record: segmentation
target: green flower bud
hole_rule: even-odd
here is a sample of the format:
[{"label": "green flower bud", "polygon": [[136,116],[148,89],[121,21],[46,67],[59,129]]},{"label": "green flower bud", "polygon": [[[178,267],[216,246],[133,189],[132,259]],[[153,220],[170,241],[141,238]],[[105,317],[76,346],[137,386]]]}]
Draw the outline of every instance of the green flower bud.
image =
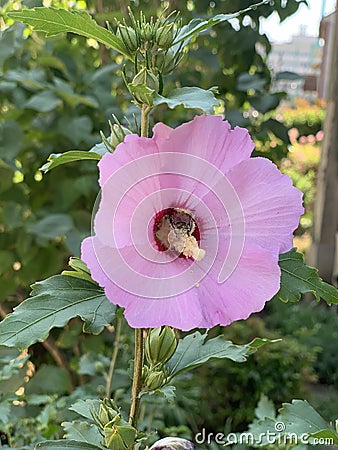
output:
[{"label": "green flower bud", "polygon": [[139,47],[138,42],[137,35],[134,29],[128,26],[123,25],[119,24],[116,34],[116,36],[122,40],[127,49],[130,53],[134,53],[138,48]]},{"label": "green flower bud", "polygon": [[140,85],[144,85],[150,89],[156,92],[158,92],[159,87],[159,83],[158,79],[152,72],[145,68],[144,67],[141,71],[136,74],[132,82],[134,86]]},{"label": "green flower bud", "polygon": [[147,366],[143,366],[142,371],[142,380],[145,380],[148,376],[150,372],[149,371],[149,367]]},{"label": "green flower bud", "polygon": [[147,41],[149,42],[152,40],[153,36],[153,28],[151,24],[149,23],[143,23],[141,27],[141,36],[143,41]]},{"label": "green flower bud", "polygon": [[136,433],[135,427],[134,428],[121,418],[116,418],[104,427],[104,438],[105,444],[108,449],[115,450],[126,450],[131,449],[135,441]]},{"label": "green flower bud", "polygon": [[153,93],[158,92],[159,88],[159,82],[156,76],[150,71],[144,68],[137,74],[136,74],[132,82],[133,83],[128,84],[128,88],[131,93],[139,104],[145,104],[151,106],[153,105]]},{"label": "green flower bud", "polygon": [[162,51],[159,51],[156,56],[156,65],[163,74],[167,74],[171,72],[175,67],[177,63],[178,57],[177,53],[175,53],[173,49],[169,48],[166,52]]},{"label": "green flower bud", "polygon": [[145,385],[148,390],[154,390],[159,388],[163,386],[165,378],[164,375],[165,374],[161,371],[155,371],[150,373],[145,381]]},{"label": "green flower bud", "polygon": [[113,149],[114,149],[118,146],[117,145],[124,141],[126,135],[131,134],[133,133],[129,129],[118,124],[115,124],[111,126],[110,144]]},{"label": "green flower bud", "polygon": [[155,43],[160,47],[166,49],[170,48],[172,44],[174,39],[174,35],[173,24],[167,24],[163,26],[158,28],[155,35]]},{"label": "green flower bud", "polygon": [[115,418],[119,417],[118,415],[118,411],[115,409],[113,404],[111,400],[109,399],[104,399],[100,404],[99,412],[98,416],[99,422],[102,427],[106,426],[107,423],[112,422]]},{"label": "green flower bud", "polygon": [[167,326],[160,328],[152,329],[148,334],[145,346],[145,352],[147,360],[149,364],[154,365],[159,364],[163,365],[171,358],[175,351],[177,346],[177,342],[175,334],[172,328]]}]

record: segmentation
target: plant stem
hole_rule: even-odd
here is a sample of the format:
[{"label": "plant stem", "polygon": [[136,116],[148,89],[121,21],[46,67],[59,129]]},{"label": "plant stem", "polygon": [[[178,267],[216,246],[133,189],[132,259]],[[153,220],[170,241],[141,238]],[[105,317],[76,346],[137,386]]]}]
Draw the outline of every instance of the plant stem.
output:
[{"label": "plant stem", "polygon": [[144,137],[148,137],[149,121],[149,114],[151,110],[151,107],[147,105],[143,104],[141,110],[141,136]]},{"label": "plant stem", "polygon": [[[129,418],[129,423],[137,429],[137,424],[138,420],[140,400],[139,396],[142,386],[142,374],[143,362],[144,346],[143,329],[135,329],[135,340],[134,363],[133,380],[132,387],[131,404]],[[141,108],[141,137],[148,137],[149,121],[149,114],[151,110],[150,106],[143,104]]]},{"label": "plant stem", "polygon": [[114,344],[114,348],[111,360],[107,377],[106,382],[106,387],[105,394],[107,398],[110,398],[114,371],[118,353],[119,349],[119,344],[121,332],[122,324],[122,319],[123,318],[119,317],[117,318],[116,327]]},{"label": "plant stem", "polygon": [[134,368],[133,377],[132,392],[131,405],[129,419],[129,423],[136,428],[138,419],[140,401],[139,394],[141,390],[142,384],[142,378],[143,356],[144,342],[143,335],[143,329],[135,329],[135,345]]}]

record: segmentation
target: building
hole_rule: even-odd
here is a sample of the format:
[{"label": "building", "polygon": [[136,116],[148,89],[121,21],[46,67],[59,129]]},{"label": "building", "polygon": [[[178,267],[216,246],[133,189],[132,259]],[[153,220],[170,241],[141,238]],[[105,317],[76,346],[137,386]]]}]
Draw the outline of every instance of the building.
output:
[{"label": "building", "polygon": [[[291,42],[272,44],[272,49],[268,57],[268,64],[270,68],[275,76],[275,80],[272,87],[273,91],[284,91],[288,93],[290,98],[301,97],[305,96],[311,98],[317,97],[317,89],[320,72],[323,48],[320,44],[319,38],[305,35],[305,27],[301,27],[299,35],[293,36]],[[285,79],[281,74],[284,73]]]}]

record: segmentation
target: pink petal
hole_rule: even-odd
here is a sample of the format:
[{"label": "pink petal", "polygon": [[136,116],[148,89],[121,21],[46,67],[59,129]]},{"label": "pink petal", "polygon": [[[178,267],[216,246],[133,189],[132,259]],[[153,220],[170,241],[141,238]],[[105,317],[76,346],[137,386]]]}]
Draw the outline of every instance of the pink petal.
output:
[{"label": "pink petal", "polygon": [[[232,184],[239,198],[245,218],[245,237],[247,241],[257,244],[271,251],[280,253],[288,251],[292,248],[293,231],[298,227],[300,217],[304,211],[302,204],[302,192],[292,186],[292,181],[287,175],[283,175],[272,162],[264,158],[252,158],[240,163],[227,173],[227,177]],[[236,231],[236,219],[231,224],[232,228]]]},{"label": "pink petal", "polygon": [[249,135],[248,131],[244,128],[236,127],[233,131],[227,121],[223,121],[221,116],[209,116],[204,115],[197,116],[190,122],[184,124],[174,129],[169,133],[167,129],[159,128],[154,136],[154,140],[158,145],[160,152],[177,152],[190,154],[206,160],[217,167],[221,171],[225,173],[238,163],[249,158],[254,148],[254,144]]}]

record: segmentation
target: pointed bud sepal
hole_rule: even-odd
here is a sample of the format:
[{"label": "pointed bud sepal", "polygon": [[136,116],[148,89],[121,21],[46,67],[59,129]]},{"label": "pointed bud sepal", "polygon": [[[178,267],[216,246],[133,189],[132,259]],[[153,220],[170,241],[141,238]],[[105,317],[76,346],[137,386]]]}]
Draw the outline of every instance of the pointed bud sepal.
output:
[{"label": "pointed bud sepal", "polygon": [[170,24],[166,24],[160,27],[156,30],[155,38],[155,42],[159,47],[164,49],[166,50],[170,48],[172,46],[175,35],[174,34],[174,25],[175,24],[171,23]]},{"label": "pointed bud sepal", "polygon": [[128,88],[130,92],[133,96],[138,104],[145,104],[149,106],[153,106],[153,94],[159,92],[159,80],[152,72],[145,68],[144,68],[139,72],[137,73],[131,83],[128,84]]},{"label": "pointed bud sepal", "polygon": [[145,380],[145,386],[147,390],[155,390],[160,388],[164,385],[165,379],[164,373],[161,371],[154,371],[149,373],[149,374]]},{"label": "pointed bud sepal", "polygon": [[112,125],[111,125],[110,146],[114,149],[121,143],[123,142],[125,138],[128,134],[132,134],[132,131],[125,127],[119,124],[114,123],[116,124]]},{"label": "pointed bud sepal", "polygon": [[104,438],[105,444],[108,449],[115,450],[127,450],[132,448],[134,444],[136,436],[136,429],[133,427],[119,416],[116,416],[111,422],[107,423],[104,429]]},{"label": "pointed bud sepal", "polygon": [[152,329],[148,334],[145,346],[145,352],[148,363],[153,366],[159,364],[163,366],[174,354],[177,346],[177,340],[173,329],[168,326],[164,326],[166,327],[160,328]]},{"label": "pointed bud sepal", "polygon": [[103,428],[109,423],[117,417],[119,417],[119,411],[117,407],[111,399],[106,398],[100,402],[100,406],[98,415],[98,419],[99,425]]},{"label": "pointed bud sepal", "polygon": [[132,27],[121,24],[119,24],[117,29],[116,36],[121,39],[127,50],[132,54],[134,54],[137,50],[139,46],[139,44],[136,32]]}]

